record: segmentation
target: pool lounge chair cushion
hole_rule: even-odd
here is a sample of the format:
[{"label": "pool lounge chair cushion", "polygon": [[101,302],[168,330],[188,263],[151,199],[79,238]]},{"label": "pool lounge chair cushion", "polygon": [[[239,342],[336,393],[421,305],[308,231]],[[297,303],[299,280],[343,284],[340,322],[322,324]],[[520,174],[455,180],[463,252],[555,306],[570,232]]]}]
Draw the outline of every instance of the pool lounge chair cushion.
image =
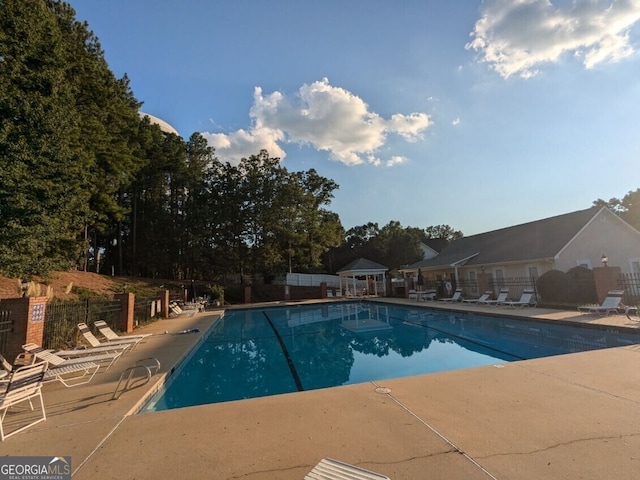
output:
[{"label": "pool lounge chair cushion", "polygon": [[358,467],[329,458],[323,458],[304,478],[304,480],[390,480],[389,477]]}]

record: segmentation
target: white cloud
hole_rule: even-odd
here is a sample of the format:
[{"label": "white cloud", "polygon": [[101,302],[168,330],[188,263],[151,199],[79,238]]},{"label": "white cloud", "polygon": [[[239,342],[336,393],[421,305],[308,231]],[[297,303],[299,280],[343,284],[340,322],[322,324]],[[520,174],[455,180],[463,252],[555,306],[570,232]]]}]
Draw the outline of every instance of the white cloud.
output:
[{"label": "white cloud", "polygon": [[260,87],[256,87],[254,94],[254,103],[250,111],[252,126],[249,131],[241,130],[228,134],[218,133],[204,133],[210,144],[216,148],[219,159],[236,162],[242,157],[257,153],[262,148],[266,148],[272,156],[284,157],[285,153],[280,146],[284,142],[308,145],[318,150],[328,152],[333,159],[348,165],[367,163],[375,165],[398,164],[401,157],[393,157],[386,162],[376,157],[376,152],[388,143],[388,135],[396,134],[405,141],[414,142],[420,139],[422,132],[433,123],[426,113],[394,114],[387,120],[369,110],[369,106],[360,98],[347,90],[330,85],[327,78],[308,85],[303,85],[295,95],[288,96],[278,91],[265,95]]},{"label": "white cloud", "polygon": [[456,126],[460,124],[460,118],[458,118],[460,117],[456,118],[452,121],[452,125]]},{"label": "white cloud", "polygon": [[526,78],[536,75],[541,64],[559,61],[562,56],[571,53],[580,58],[587,69],[603,62],[619,60],[632,54],[634,50],[629,41],[629,31],[640,19],[640,0],[574,0],[565,7],[556,7],[548,0],[493,0],[485,4],[481,18],[476,23],[471,35],[473,39],[465,48],[478,51],[481,61],[488,63],[504,78],[516,75]]}]

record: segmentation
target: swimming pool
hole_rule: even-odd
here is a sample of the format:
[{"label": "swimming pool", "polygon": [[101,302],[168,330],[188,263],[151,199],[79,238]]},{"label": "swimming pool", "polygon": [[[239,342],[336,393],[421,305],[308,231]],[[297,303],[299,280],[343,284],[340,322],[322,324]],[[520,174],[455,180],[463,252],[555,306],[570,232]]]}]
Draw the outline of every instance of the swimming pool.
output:
[{"label": "swimming pool", "polygon": [[476,314],[371,302],[344,302],[305,306],[227,311],[213,326],[199,345],[159,391],[147,403],[141,412],[148,412],[372,381],[445,371],[638,343],[640,336],[630,333]]}]

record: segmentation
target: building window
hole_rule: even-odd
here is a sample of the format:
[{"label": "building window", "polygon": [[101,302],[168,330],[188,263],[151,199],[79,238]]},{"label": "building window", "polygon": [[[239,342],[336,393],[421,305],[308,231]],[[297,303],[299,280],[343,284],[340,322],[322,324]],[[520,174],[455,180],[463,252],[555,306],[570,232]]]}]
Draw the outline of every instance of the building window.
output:
[{"label": "building window", "polygon": [[538,270],[537,266],[531,266],[529,267],[528,268],[528,272],[529,278],[532,278],[537,279],[538,277]]},{"label": "building window", "polygon": [[475,271],[469,271],[469,281],[471,292],[472,294],[476,294],[478,293],[478,289],[477,276]]},{"label": "building window", "polygon": [[640,274],[640,258],[632,258],[629,260],[630,268],[630,272],[634,274]]},{"label": "building window", "polygon": [[503,269],[495,269],[494,273],[496,281],[496,284],[499,289],[503,288],[505,284],[504,279],[504,273]]}]

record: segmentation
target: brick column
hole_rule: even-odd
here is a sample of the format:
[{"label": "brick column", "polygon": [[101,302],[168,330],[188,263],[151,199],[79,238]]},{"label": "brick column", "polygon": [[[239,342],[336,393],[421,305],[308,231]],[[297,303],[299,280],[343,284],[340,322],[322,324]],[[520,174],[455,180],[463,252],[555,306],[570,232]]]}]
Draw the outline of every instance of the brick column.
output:
[{"label": "brick column", "polygon": [[133,332],[134,328],[134,317],[135,295],[132,293],[115,294],[113,298],[120,299],[121,303],[121,312],[120,317],[116,326],[117,329],[123,332]]},{"label": "brick column", "polygon": [[604,267],[593,267],[593,273],[596,290],[598,301],[601,304],[606,297],[609,290],[615,290],[620,288],[618,284],[618,279],[621,271],[620,267],[614,266],[608,266]]},{"label": "brick column", "polygon": [[244,287],[244,303],[247,304],[251,303],[251,287],[252,286],[248,285]]},{"label": "brick column", "polygon": [[325,282],[321,282],[320,285],[320,291],[321,295],[320,295],[322,299],[326,299],[327,297],[327,283]]},{"label": "brick column", "polygon": [[23,352],[22,345],[29,343],[33,343],[42,346],[44,338],[44,323],[46,308],[47,297],[23,297],[14,299],[6,299],[2,301],[1,309],[11,311],[11,317],[13,325],[12,331],[8,337],[7,352],[5,352],[8,360],[12,363],[17,355]]},{"label": "brick column", "polygon": [[170,318],[169,312],[170,314],[169,302],[170,304],[169,295],[169,290],[160,290],[157,295],[160,299],[161,302],[160,317],[166,319]]}]

